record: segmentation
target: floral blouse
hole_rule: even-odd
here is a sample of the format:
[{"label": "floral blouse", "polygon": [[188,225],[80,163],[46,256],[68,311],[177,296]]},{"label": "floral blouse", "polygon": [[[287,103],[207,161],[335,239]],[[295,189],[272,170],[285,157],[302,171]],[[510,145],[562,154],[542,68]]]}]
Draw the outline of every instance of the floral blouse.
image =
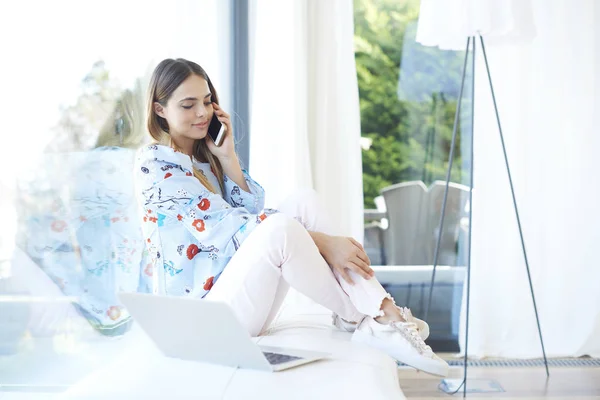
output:
[{"label": "floral blouse", "polygon": [[[242,171],[251,193],[245,192],[228,177],[224,176],[224,193],[221,193],[217,179],[209,164],[197,162],[186,155],[167,146],[155,144],[141,148],[134,167],[137,199],[141,209],[142,229],[146,246],[152,262],[141,272],[141,289],[152,293],[203,297],[209,292],[236,251],[256,226],[276,210],[264,209],[264,189]],[[205,175],[218,193],[212,193],[194,176],[192,166]]]}]

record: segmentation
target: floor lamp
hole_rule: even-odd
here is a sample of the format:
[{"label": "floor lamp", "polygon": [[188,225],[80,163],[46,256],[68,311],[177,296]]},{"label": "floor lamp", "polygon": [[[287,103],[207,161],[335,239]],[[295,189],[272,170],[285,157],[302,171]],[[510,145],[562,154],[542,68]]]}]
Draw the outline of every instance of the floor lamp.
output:
[{"label": "floor lamp", "polygon": [[[431,304],[443,228],[450,179],[456,141],[456,137],[466,73],[469,50],[472,47],[472,89],[474,94],[475,80],[476,36],[470,36],[467,40],[461,83],[453,129],[452,139],[449,157],[449,163],[446,178],[446,185],[444,193],[437,240],[435,250],[433,268],[428,301],[425,313],[425,320],[427,318]],[[481,44],[482,52],[484,59],[500,136],[504,158],[509,180],[514,208],[516,216],[525,263],[537,324],[538,331],[543,354],[544,362],[547,376],[549,377],[548,365],[533,287],[521,224],[509,164],[495,96],[488,62],[483,37],[478,34]],[[473,190],[474,148],[474,97],[473,93],[471,116],[471,126],[472,130],[471,141],[471,158],[469,204],[470,203],[468,245],[466,301],[466,320],[464,358],[464,376],[460,385],[452,394],[456,393],[463,387],[463,397],[466,397],[467,385],[468,350],[469,327],[470,284],[472,220],[473,207],[472,194]]]}]

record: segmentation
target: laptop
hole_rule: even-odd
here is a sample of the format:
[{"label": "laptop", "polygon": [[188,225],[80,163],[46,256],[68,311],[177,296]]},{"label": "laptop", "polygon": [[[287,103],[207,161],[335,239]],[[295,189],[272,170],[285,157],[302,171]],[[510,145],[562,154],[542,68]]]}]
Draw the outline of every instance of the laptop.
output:
[{"label": "laptop", "polygon": [[187,360],[197,361],[241,368],[276,372],[325,358],[331,354],[319,352],[259,345],[252,340],[249,334],[236,317],[233,311],[227,304],[203,299],[136,293],[122,292],[117,295],[133,318],[166,356]]}]

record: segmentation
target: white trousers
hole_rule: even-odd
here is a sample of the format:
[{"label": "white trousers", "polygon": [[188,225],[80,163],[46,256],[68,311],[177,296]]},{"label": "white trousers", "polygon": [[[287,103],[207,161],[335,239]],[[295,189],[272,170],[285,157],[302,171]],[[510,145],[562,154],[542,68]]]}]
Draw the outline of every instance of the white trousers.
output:
[{"label": "white trousers", "polygon": [[358,321],[366,315],[375,317],[383,314],[380,310],[382,301],[389,295],[375,277],[367,280],[350,271],[354,285],[350,285],[326,263],[308,232],[313,231],[329,234],[334,234],[326,213],[320,205],[316,191],[306,190],[297,193],[289,198],[279,207],[280,213],[271,215],[256,228],[242,244],[205,299],[224,302],[231,306],[238,318],[253,337],[267,329],[279,311],[290,286],[299,292],[321,305],[335,312],[344,319],[350,321]]}]

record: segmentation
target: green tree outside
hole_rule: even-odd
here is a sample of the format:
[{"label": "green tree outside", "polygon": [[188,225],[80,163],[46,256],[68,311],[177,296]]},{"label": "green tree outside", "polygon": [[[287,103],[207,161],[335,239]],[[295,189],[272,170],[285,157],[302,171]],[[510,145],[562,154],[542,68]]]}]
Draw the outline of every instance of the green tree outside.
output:
[{"label": "green tree outside", "polygon": [[[372,140],[371,148],[362,151],[363,169],[364,201],[365,208],[374,208],[373,198],[379,195],[382,188],[397,183],[413,180],[423,180],[427,186],[436,180],[445,180],[452,135],[452,131],[458,96],[443,94],[443,85],[457,88],[460,82],[464,52],[450,52],[416,45],[414,41],[419,10],[419,0],[355,0],[354,7],[355,33],[355,54],[360,97],[361,125],[362,136]],[[431,89],[420,94],[400,95],[399,83],[400,65],[406,71],[402,58],[404,46],[412,45],[418,50],[411,54],[412,71],[407,81],[408,86]],[[461,148],[457,144],[451,178],[455,182],[462,182]],[[467,102],[463,98],[463,107],[468,108]],[[460,145],[460,135],[456,142]]]}]

